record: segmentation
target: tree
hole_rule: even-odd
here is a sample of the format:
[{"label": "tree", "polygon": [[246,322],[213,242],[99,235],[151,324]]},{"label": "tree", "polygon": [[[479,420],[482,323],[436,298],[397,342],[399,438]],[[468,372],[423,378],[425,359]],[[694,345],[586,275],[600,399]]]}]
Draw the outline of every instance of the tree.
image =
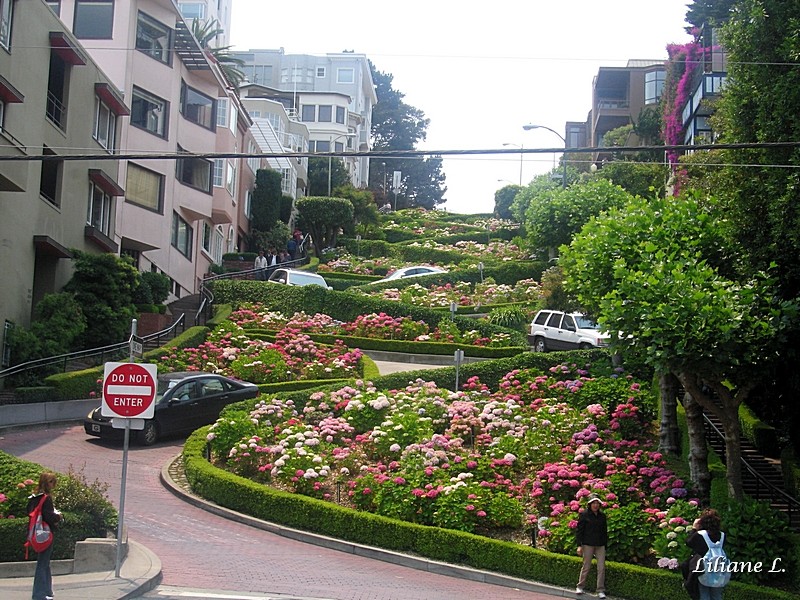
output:
[{"label": "tree", "polygon": [[87,326],[81,340],[83,348],[97,347],[121,342],[129,338],[131,321],[137,314],[133,301],[133,294],[139,282],[139,273],[129,260],[108,253],[98,254],[91,254],[76,250],[72,250],[74,261],[74,274],[63,290],[72,293],[86,318]]},{"label": "tree", "polygon": [[577,183],[566,189],[560,187],[545,189],[531,197],[525,216],[525,225],[532,248],[550,249],[550,253],[555,255],[555,249],[564,244],[569,244],[572,238],[590,218],[610,208],[624,205],[632,197],[625,190],[605,179],[599,178],[582,183]]},{"label": "tree", "polygon": [[596,172],[595,176],[609,181],[619,186],[632,195],[636,196],[649,197],[654,195],[663,196],[666,190],[666,184],[669,174],[669,169],[664,164],[623,160],[610,162],[606,164]]},{"label": "tree", "polygon": [[497,218],[509,220],[513,218],[511,208],[515,198],[524,188],[518,185],[507,185],[495,192],[495,203],[494,214]]},{"label": "tree", "polygon": [[[426,133],[430,120],[424,117],[424,112],[403,102],[404,94],[392,87],[393,78],[391,74],[379,72],[370,61],[370,67],[376,88],[378,102],[373,108],[371,133],[373,141],[373,151],[390,150],[414,150],[419,142],[426,140]],[[438,156],[424,158],[385,158],[380,161],[386,165],[383,169],[370,169],[370,189],[382,191],[382,201],[388,201],[389,194],[384,189],[384,177],[388,174],[387,187],[391,182],[391,174],[395,171],[402,172],[402,182],[397,194],[396,203],[392,197],[392,204],[396,204],[397,208],[416,206],[431,208],[444,202],[445,176],[442,172],[442,158]]]},{"label": "tree", "polygon": [[352,221],[345,224],[344,231],[351,235],[359,234],[366,235],[369,230],[375,228],[377,229],[380,224],[380,218],[374,196],[373,192],[365,189],[359,190],[348,184],[349,185],[339,187],[334,190],[335,197],[344,198],[350,201],[353,206],[353,217]]},{"label": "tree", "polygon": [[533,198],[539,194],[552,191],[562,187],[561,183],[555,181],[550,173],[538,175],[514,197],[510,209],[513,218],[520,223],[524,223],[527,210]]},{"label": "tree", "polygon": [[195,18],[192,22],[192,33],[202,47],[219,65],[221,71],[230,84],[237,90],[246,77],[240,69],[245,66],[245,61],[229,53],[232,46],[216,47],[212,45],[218,36],[225,33],[215,18],[205,22]]},{"label": "tree", "polygon": [[301,198],[297,202],[297,207],[304,224],[308,229],[313,239],[316,257],[320,257],[323,249],[328,247],[332,248],[336,246],[339,230],[344,228],[347,223],[352,222],[354,213],[353,204],[348,200],[343,198],[323,197],[310,197]]},{"label": "tree", "polygon": [[568,290],[575,294],[584,308],[599,316],[603,329],[619,333],[612,342],[616,349],[637,351],[659,374],[673,373],[691,396],[706,411],[717,416],[724,427],[728,487],[731,497],[742,500],[740,432],[738,409],[770,364],[778,359],[774,349],[784,333],[787,318],[796,313],[796,305],[779,302],[772,281],[762,276],[739,282],[724,278],[708,259],[714,248],[724,245],[713,204],[701,204],[692,197],[662,199],[635,198],[622,208],[615,208],[589,222],[562,253],[560,264],[564,271]]},{"label": "tree", "polygon": [[252,193],[250,222],[251,228],[263,232],[269,230],[275,221],[279,220],[281,207],[282,193],[282,176],[280,172],[269,169],[259,169],[256,174],[255,186]]},{"label": "tree", "polygon": [[714,26],[722,24],[729,18],[734,6],[738,0],[694,0],[692,3],[687,5],[686,22],[690,24],[686,28],[687,33],[691,33],[707,24]]},{"label": "tree", "polygon": [[309,196],[328,196],[329,166],[330,163],[330,189],[333,190],[339,187],[347,185],[351,183],[350,176],[343,162],[340,158],[316,157],[310,157],[308,166],[309,188]]}]

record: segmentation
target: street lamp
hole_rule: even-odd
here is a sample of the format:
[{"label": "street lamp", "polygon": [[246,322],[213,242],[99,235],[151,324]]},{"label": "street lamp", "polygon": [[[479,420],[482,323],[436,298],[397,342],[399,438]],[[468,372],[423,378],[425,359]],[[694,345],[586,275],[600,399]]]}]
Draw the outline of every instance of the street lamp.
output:
[{"label": "street lamp", "polygon": [[329,141],[331,154],[329,154],[328,171],[328,197],[332,196],[331,195],[332,173],[332,158],[333,154],[334,144],[338,139],[345,138],[350,138],[356,135],[353,133],[345,133],[347,134],[342,134],[330,139]]},{"label": "street lamp", "polygon": [[564,152],[562,160],[563,165],[562,186],[565,190],[567,186],[567,162],[566,158],[567,144],[565,137],[555,130],[547,126],[531,124],[523,125],[523,130],[527,131],[535,129],[545,129],[557,135],[564,143]]},{"label": "street lamp", "polygon": [[519,186],[522,187],[523,173],[523,167],[524,145],[519,145],[512,143],[503,143],[502,146],[512,146],[520,148],[520,159],[519,182]]}]

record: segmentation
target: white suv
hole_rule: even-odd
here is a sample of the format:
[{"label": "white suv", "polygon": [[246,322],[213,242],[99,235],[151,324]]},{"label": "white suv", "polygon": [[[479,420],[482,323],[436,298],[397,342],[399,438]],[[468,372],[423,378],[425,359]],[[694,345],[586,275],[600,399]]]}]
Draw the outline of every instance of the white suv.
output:
[{"label": "white suv", "polygon": [[551,310],[541,310],[536,315],[530,326],[529,344],[533,347],[534,351],[543,352],[550,350],[560,350],[581,349],[597,347],[604,347],[608,345],[609,335],[598,331],[598,326],[594,320],[580,313],[567,313]]},{"label": "white suv", "polygon": [[268,280],[270,282],[294,286],[317,285],[328,289],[332,289],[327,283],[324,278],[316,273],[288,268],[277,268],[272,273]]}]

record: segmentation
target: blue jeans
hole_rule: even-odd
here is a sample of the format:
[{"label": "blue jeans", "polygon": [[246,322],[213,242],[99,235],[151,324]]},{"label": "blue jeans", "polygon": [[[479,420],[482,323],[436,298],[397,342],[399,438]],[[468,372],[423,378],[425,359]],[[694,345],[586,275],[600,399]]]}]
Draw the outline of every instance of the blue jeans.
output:
[{"label": "blue jeans", "polygon": [[37,562],[34,579],[32,597],[33,600],[44,600],[48,597],[53,597],[52,582],[52,578],[50,562],[53,549],[52,542],[49,547],[37,555]]},{"label": "blue jeans", "polygon": [[702,584],[703,583],[698,583],[699,589],[699,596],[700,600],[722,600],[722,593],[724,588],[716,588],[708,587]]}]

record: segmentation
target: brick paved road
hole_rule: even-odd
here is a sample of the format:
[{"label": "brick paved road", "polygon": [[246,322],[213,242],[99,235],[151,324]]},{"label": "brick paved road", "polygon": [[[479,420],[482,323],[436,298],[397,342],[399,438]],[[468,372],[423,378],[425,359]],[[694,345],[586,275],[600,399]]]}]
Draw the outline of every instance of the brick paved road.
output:
[{"label": "brick paved road", "polygon": [[[171,440],[146,448],[131,445],[128,458],[125,522],[131,538],[155,552],[162,561],[164,586],[289,595],[340,600],[547,600],[555,597],[423,572],[291,540],[227,520],[186,504],[162,487],[159,477],[162,466],[181,451],[182,440]],[[99,480],[110,484],[108,495],[115,505],[119,504],[122,458],[122,446],[87,438],[80,425],[52,425],[47,428],[0,432],[0,450],[62,472],[69,470],[82,471],[89,481]],[[152,591],[147,597],[159,597]]]}]

